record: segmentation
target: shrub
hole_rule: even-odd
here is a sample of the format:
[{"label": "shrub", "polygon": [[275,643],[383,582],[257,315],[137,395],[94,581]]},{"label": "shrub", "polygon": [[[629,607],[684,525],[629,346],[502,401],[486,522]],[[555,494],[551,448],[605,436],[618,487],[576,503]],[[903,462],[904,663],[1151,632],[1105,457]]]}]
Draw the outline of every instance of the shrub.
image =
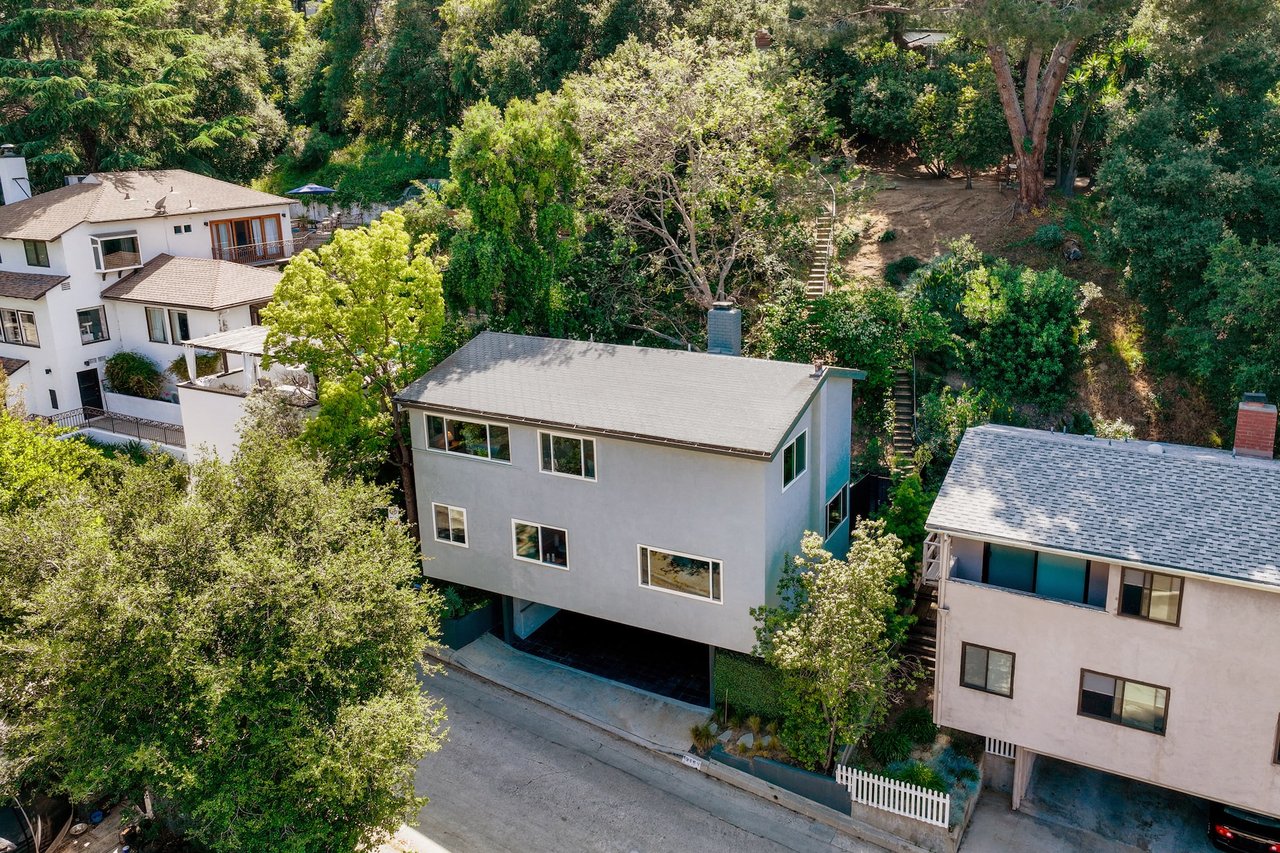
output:
[{"label": "shrub", "polygon": [[784,718],[786,714],[781,673],[762,660],[753,656],[718,649],[715,654],[714,677],[716,700],[721,703],[727,700],[730,711],[736,716],[752,716],[769,719]]},{"label": "shrub", "polygon": [[1048,251],[1054,250],[1061,246],[1065,238],[1065,233],[1059,225],[1052,223],[1048,223],[1037,228],[1032,239],[1036,246]]},{"label": "shrub", "polygon": [[451,585],[445,585],[438,588],[444,600],[444,608],[441,614],[441,619],[454,619],[462,617],[488,606],[491,600],[488,593],[474,588]]},{"label": "shrub", "polygon": [[846,223],[843,223],[836,229],[834,234],[835,244],[838,249],[847,249],[855,246],[858,242],[861,235],[860,230],[857,226]]},{"label": "shrub", "polygon": [[913,707],[904,711],[898,718],[894,727],[908,738],[913,744],[922,745],[932,744],[937,736],[938,727],[933,721],[931,712],[928,708],[920,707]]},{"label": "shrub", "polygon": [[896,763],[901,762],[909,756],[912,746],[911,740],[902,732],[896,729],[889,729],[873,733],[868,740],[868,750],[873,758],[880,764],[887,767]]},{"label": "shrub", "polygon": [[692,741],[697,750],[704,753],[709,751],[715,746],[717,738],[712,732],[708,723],[692,726],[691,731]]},{"label": "shrub", "polygon": [[971,781],[977,781],[980,777],[977,765],[974,761],[951,748],[947,748],[932,762],[941,776],[954,782]]},{"label": "shrub", "polygon": [[890,284],[896,287],[905,284],[910,274],[925,264],[913,255],[907,255],[888,264],[885,270],[885,277]]},{"label": "shrub", "polygon": [[952,786],[933,768],[917,760],[895,762],[886,768],[883,775],[896,780],[913,784],[941,793],[947,793]]},{"label": "shrub", "polygon": [[159,399],[164,385],[164,379],[159,367],[153,360],[141,354],[129,351],[122,351],[108,358],[105,367],[105,378],[112,391],[119,393],[147,399]]},{"label": "shrub", "polygon": [[1119,418],[1112,420],[1101,417],[1093,419],[1094,433],[1100,438],[1123,440],[1132,440],[1136,434],[1135,426]]},{"label": "shrub", "polygon": [[[195,357],[197,373],[197,378],[218,373],[222,367],[222,355],[218,353],[197,353]],[[185,356],[180,356],[170,363],[167,370],[181,382],[190,381]]]},{"label": "shrub", "polygon": [[886,229],[878,238],[878,242],[885,243],[896,240],[896,230],[892,229]]}]

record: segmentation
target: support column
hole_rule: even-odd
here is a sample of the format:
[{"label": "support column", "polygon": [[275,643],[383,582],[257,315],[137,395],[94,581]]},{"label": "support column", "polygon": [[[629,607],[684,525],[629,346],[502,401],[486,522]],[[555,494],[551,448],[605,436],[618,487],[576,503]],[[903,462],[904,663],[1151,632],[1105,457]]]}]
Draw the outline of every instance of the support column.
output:
[{"label": "support column", "polygon": [[708,645],[709,687],[709,695],[708,704],[713,710],[715,707],[715,663],[716,647],[712,645]]},{"label": "support column", "polygon": [[196,355],[194,347],[188,345],[184,345],[184,356],[188,372],[189,380],[193,382],[197,379],[197,368]]},{"label": "support column", "polygon": [[1019,810],[1023,799],[1028,789],[1036,756],[1034,752],[1018,746],[1015,751],[1013,780],[1011,794],[1011,806],[1013,810]]}]

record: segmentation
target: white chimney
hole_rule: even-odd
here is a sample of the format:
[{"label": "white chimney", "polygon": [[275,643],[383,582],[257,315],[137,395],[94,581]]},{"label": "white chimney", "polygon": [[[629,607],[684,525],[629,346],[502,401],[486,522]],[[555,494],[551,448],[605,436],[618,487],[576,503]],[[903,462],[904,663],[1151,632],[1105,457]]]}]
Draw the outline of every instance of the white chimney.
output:
[{"label": "white chimney", "polygon": [[0,145],[0,203],[11,204],[31,197],[30,185],[25,157],[18,155],[16,147],[10,143]]}]

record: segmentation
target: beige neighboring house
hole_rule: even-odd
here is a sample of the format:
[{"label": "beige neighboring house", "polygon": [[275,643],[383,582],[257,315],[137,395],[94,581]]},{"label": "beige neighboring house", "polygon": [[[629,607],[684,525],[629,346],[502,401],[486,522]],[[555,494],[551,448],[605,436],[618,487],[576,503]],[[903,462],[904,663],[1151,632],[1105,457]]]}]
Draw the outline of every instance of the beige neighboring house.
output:
[{"label": "beige neighboring house", "polygon": [[930,569],[940,574],[935,716],[940,724],[990,737],[1013,747],[1013,806],[1018,808],[1038,754],[1273,816],[1280,816],[1280,461],[1273,459],[1277,409],[1255,394],[1241,403],[1235,451],[1094,438],[992,425],[968,429],[928,520]]}]

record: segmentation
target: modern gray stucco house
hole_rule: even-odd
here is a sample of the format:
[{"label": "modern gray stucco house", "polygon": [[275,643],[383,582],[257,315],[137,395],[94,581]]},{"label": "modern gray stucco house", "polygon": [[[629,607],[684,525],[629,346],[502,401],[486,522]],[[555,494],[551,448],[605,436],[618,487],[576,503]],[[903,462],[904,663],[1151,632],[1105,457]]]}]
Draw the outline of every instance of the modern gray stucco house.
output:
[{"label": "modern gray stucco house", "polygon": [[847,551],[852,383],[864,375],[854,370],[717,355],[484,332],[406,389],[398,401],[410,411],[426,576],[487,590],[508,598],[508,629],[527,637],[559,608],[728,649],[751,651],[755,626],[748,610],[771,599],[786,555],[796,553],[805,530],[822,531],[830,551]]}]

